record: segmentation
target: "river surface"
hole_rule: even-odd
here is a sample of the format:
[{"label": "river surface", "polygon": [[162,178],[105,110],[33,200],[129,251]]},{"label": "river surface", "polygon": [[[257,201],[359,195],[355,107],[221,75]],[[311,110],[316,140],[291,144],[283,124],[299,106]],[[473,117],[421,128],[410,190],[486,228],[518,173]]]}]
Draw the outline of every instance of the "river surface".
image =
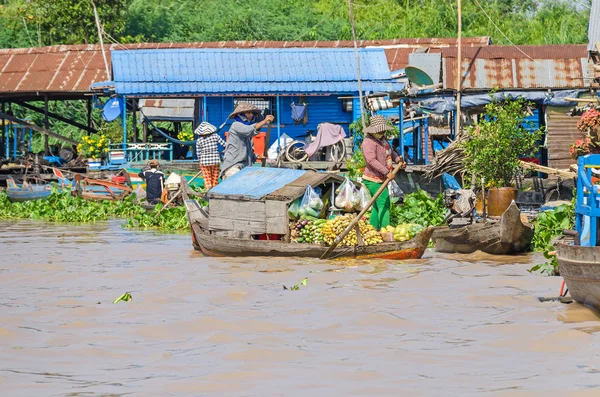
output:
[{"label": "river surface", "polygon": [[[323,262],[318,260],[278,259],[212,259],[191,250],[190,236],[123,230],[117,221],[89,226],[72,226],[22,221],[0,223],[0,396],[466,396],[600,396],[600,320],[594,312],[578,304],[541,303],[537,297],[558,295],[561,278],[531,275],[525,270],[542,258],[534,254],[511,257],[441,255],[428,250],[423,259],[404,262],[368,261]],[[115,304],[111,301],[129,291],[134,300]],[[293,291],[282,289],[307,278],[307,285]]]}]

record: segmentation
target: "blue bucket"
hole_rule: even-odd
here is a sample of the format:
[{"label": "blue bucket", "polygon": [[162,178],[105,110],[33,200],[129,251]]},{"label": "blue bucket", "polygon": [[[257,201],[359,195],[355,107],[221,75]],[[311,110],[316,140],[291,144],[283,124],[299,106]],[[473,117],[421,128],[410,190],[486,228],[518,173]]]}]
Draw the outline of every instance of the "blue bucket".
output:
[{"label": "blue bucket", "polygon": [[101,168],[101,159],[88,159],[88,166],[90,170],[97,170]]}]

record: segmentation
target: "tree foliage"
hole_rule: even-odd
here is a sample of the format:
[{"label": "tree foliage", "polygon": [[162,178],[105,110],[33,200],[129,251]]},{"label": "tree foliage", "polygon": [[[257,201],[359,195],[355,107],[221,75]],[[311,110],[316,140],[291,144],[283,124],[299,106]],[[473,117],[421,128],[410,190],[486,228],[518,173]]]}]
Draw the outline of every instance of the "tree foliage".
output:
[{"label": "tree foliage", "polygon": [[[134,42],[165,42],[243,40],[351,40],[346,0],[95,0],[105,30],[111,37],[105,41]],[[590,4],[591,0],[572,2],[564,0],[469,0],[463,2],[463,36],[491,36],[495,44],[562,44],[587,42],[587,30],[590,10],[583,5]],[[94,43],[98,41],[90,0],[0,0],[0,47],[23,47],[56,44]],[[457,0],[353,0],[358,39],[382,39],[412,37],[457,37]]]},{"label": "tree foliage", "polygon": [[468,130],[467,139],[463,144],[465,157],[463,162],[467,171],[478,178],[483,177],[486,183],[492,187],[508,187],[520,169],[520,157],[529,157],[535,152],[536,144],[543,134],[540,130],[530,131],[532,125],[526,125],[525,119],[527,115],[526,104],[522,97],[518,99],[504,102],[490,102],[485,108],[485,114],[476,124]]}]

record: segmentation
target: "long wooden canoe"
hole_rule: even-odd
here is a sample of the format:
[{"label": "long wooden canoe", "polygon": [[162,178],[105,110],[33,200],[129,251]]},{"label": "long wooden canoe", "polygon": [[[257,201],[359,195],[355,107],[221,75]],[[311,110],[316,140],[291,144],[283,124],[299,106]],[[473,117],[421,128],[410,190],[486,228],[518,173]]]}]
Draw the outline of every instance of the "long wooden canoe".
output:
[{"label": "long wooden canoe", "polygon": [[557,243],[557,259],[559,266],[559,273],[564,279],[570,294],[574,300],[588,306],[600,311],[600,247],[588,247],[563,243]]},{"label": "long wooden canoe", "polygon": [[472,253],[479,250],[491,254],[501,255],[521,253],[529,249],[534,232],[532,226],[521,222],[520,211],[514,201],[502,216],[499,222],[493,223],[477,223],[458,228],[440,227],[435,229],[432,236],[436,251],[446,253]]},{"label": "long wooden canoe", "polygon": [[[247,239],[218,236],[207,231],[207,219],[196,200],[186,200],[185,204],[191,228],[193,247],[208,256],[221,257],[240,257],[261,256],[284,257],[300,257],[319,258],[326,252],[328,247],[317,244],[291,243],[280,241],[251,240]],[[386,242],[369,246],[341,247],[336,248],[331,255],[331,259],[342,258],[375,259],[387,259],[400,260],[421,258],[429,242],[434,228],[427,228],[412,239],[404,242]]]}]

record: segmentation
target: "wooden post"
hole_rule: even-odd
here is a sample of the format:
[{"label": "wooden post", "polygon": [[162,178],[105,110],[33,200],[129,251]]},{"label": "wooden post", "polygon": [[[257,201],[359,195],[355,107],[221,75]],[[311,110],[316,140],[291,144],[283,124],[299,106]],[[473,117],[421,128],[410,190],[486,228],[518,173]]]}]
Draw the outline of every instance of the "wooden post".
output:
[{"label": "wooden post", "polygon": [[201,104],[200,102],[200,98],[194,98],[194,103],[193,128],[194,132],[200,123],[200,118],[201,114],[200,109]]},{"label": "wooden post", "polygon": [[91,98],[88,98],[87,103],[87,107],[86,105],[87,111],[87,123],[88,129],[87,134],[89,137],[90,133],[90,130],[92,122],[92,115],[91,117],[92,111],[92,102]]},{"label": "wooden post", "polygon": [[[47,94],[45,95],[44,96],[44,126],[46,130],[50,130],[49,122],[48,109],[48,98]],[[49,142],[49,136],[45,134],[44,139],[44,151],[46,156],[50,155]]]},{"label": "wooden post", "polygon": [[137,116],[137,109],[138,111],[137,104],[138,99],[132,99],[132,119],[133,135],[132,142],[136,143],[138,138]]},{"label": "wooden post", "polygon": [[142,140],[144,143],[147,143],[148,131],[148,122],[146,118],[144,118],[144,120],[142,122],[142,129],[143,133]]},{"label": "wooden post", "polygon": [[462,13],[461,0],[457,0],[458,14],[458,22],[457,55],[457,65],[456,88],[457,97],[456,108],[456,136],[460,136],[461,112],[461,100],[462,70]]},{"label": "wooden post", "polygon": [[[7,145],[6,139],[7,135],[6,128],[6,120],[3,116],[2,119],[2,139],[3,145]],[[2,153],[0,153],[0,157],[1,156],[6,154],[7,160],[8,158],[8,146],[6,146],[5,149],[6,153]],[[6,113],[5,106],[5,102],[2,102],[2,113],[4,114]]]}]

